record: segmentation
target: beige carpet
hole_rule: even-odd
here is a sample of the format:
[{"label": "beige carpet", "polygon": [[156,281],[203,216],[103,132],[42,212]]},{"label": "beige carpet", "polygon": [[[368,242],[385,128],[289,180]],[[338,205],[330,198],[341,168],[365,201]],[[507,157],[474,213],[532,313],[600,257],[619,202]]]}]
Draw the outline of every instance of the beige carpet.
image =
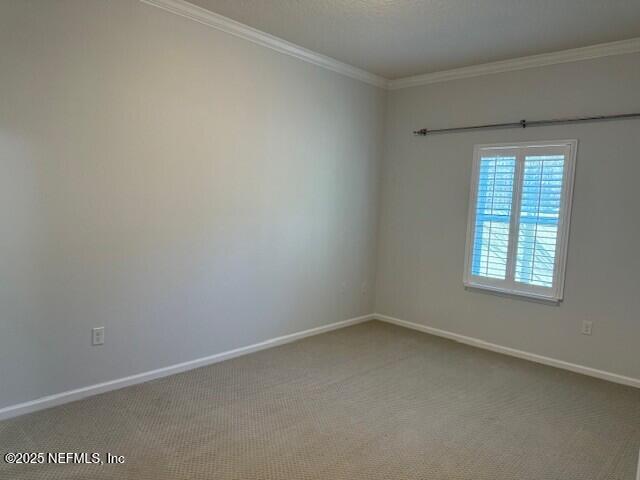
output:
[{"label": "beige carpet", "polygon": [[640,390],[626,387],[484,351],[380,322],[369,322],[197,370],[102,395],[0,423],[0,451],[67,452],[109,452],[127,457],[125,465],[7,465],[0,460],[0,479],[134,479],[138,480],[193,479],[303,479],[600,480],[634,480],[640,439]]}]

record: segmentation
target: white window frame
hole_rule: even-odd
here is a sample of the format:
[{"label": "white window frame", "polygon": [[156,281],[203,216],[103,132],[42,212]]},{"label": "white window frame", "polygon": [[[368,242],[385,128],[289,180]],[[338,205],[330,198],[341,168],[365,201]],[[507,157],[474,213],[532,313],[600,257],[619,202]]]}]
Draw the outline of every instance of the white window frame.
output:
[{"label": "white window frame", "polygon": [[[577,140],[557,140],[553,141],[539,141],[475,145],[474,148],[469,205],[464,272],[464,287],[487,290],[504,294],[520,296],[556,303],[563,299],[567,252],[577,149]],[[521,202],[521,193],[524,159],[527,154],[549,152],[557,153],[559,148],[564,150],[565,156],[554,270],[553,286],[549,288],[531,285],[515,281],[515,261],[517,248]],[[480,159],[482,154],[492,150],[510,154],[516,157],[516,164],[512,202],[506,276],[505,280],[476,276],[471,273],[473,246],[475,234],[475,222]]]}]

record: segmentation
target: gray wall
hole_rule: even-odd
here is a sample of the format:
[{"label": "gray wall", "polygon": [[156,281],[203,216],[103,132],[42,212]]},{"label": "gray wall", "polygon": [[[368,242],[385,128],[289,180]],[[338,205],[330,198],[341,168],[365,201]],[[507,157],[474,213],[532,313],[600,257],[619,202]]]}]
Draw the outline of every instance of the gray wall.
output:
[{"label": "gray wall", "polygon": [[[189,360],[371,312],[375,269],[379,166],[386,92],[132,0],[0,1],[0,399],[0,407]],[[91,327],[106,326],[106,345],[90,346]]]},{"label": "gray wall", "polygon": [[[638,121],[414,138],[410,133],[414,128],[640,110],[640,55],[630,55],[488,76],[390,92],[386,117],[386,92],[217,31],[134,0],[0,1],[0,393],[0,407],[201,357],[374,311],[378,312],[547,356],[640,378],[637,350],[640,327],[637,181],[640,176],[640,125]],[[579,138],[579,145],[565,299],[558,307],[463,290],[462,275],[471,156],[474,143]],[[106,345],[90,346],[91,327],[106,326]],[[582,319],[594,320],[593,337],[579,335]],[[379,181],[384,191],[378,227]],[[381,169],[383,135],[387,156]],[[377,290],[373,291],[378,260]]]},{"label": "gray wall", "polygon": [[[517,130],[490,131],[417,138],[410,131],[424,127],[440,127],[533,119],[640,111],[640,55],[635,54],[486,76],[389,92],[383,178],[376,307],[377,312],[503,345],[640,379],[640,279],[639,237],[640,121],[599,123]],[[553,306],[465,290],[462,282],[472,151],[474,144],[575,138],[579,140],[564,303]],[[594,321],[593,336],[579,334],[582,320]]]}]

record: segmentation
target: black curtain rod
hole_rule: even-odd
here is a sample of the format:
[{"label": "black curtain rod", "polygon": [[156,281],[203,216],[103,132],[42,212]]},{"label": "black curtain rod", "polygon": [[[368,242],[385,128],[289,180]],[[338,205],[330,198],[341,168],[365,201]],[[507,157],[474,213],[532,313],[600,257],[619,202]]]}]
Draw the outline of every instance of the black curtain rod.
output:
[{"label": "black curtain rod", "polygon": [[612,120],[622,120],[627,119],[640,118],[640,113],[628,113],[626,114],[608,115],[585,117],[556,119],[528,121],[524,119],[518,122],[477,125],[473,126],[433,129],[428,129],[424,128],[413,132],[416,136],[424,136],[432,134],[460,132],[467,131],[491,129],[523,128],[541,126],[563,124]]}]

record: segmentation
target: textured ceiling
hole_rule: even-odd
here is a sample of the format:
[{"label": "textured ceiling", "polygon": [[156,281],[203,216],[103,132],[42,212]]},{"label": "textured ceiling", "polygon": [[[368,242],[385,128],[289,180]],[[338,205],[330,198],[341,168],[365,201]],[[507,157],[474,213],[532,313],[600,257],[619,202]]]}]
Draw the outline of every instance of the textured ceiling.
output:
[{"label": "textured ceiling", "polygon": [[640,0],[188,0],[195,4],[301,46],[390,79],[529,55],[585,46],[640,36]]}]

